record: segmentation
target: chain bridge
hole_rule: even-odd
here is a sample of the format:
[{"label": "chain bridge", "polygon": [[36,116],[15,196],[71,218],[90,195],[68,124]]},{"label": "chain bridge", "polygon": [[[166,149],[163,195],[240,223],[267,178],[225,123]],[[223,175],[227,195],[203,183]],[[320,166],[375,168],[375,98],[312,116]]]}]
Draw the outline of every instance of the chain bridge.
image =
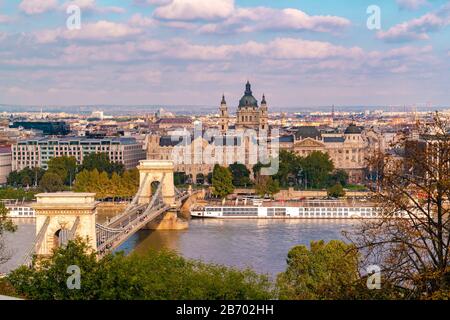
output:
[{"label": "chain bridge", "polygon": [[34,244],[25,257],[24,264],[30,265],[33,255],[42,256],[50,255],[55,248],[65,245],[69,241],[79,237],[88,241],[89,245],[96,250],[100,258],[117,248],[130,237],[139,230],[149,226],[153,228],[178,229],[187,227],[187,222],[179,219],[178,214],[181,208],[195,201],[200,191],[184,190],[175,189],[173,177],[174,167],[173,161],[143,160],[138,167],[140,174],[140,183],[138,191],[130,203],[123,212],[102,224],[96,223],[96,211],[98,203],[95,199],[95,194],[89,193],[60,192],[56,193],[45,193],[36,195],[37,201],[33,206],[36,212],[36,236]]}]

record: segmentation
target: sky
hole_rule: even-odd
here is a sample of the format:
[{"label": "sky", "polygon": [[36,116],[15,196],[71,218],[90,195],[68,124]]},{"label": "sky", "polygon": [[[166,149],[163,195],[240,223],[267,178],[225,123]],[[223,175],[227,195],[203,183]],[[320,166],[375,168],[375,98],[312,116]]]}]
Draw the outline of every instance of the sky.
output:
[{"label": "sky", "polygon": [[[336,105],[361,106],[419,105],[450,106],[450,0],[259,0],[0,0],[0,104],[49,106],[54,105],[219,105],[224,93],[230,108],[236,107],[248,79],[252,84],[253,93],[259,101],[265,93],[269,107],[286,108]],[[77,21],[68,8],[80,9],[80,24],[78,29],[68,28],[67,23]],[[379,9],[379,17],[368,7],[376,5]]]}]

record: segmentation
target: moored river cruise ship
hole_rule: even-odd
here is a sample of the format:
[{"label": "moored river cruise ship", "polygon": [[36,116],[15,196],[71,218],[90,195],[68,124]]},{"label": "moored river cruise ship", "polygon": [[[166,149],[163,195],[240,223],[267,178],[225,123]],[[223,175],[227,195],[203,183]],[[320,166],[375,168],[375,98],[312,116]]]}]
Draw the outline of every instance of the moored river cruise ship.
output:
[{"label": "moored river cruise ship", "polygon": [[[247,218],[248,219],[357,219],[379,219],[381,216],[381,211],[372,204],[366,203],[357,203],[342,201],[305,201],[303,202],[288,202],[281,204],[278,202],[264,202],[247,206],[248,205],[214,205],[194,208],[191,212],[191,216],[197,218],[239,219]],[[393,216],[400,218],[404,215],[398,213]]]},{"label": "moored river cruise ship", "polygon": [[36,216],[35,210],[31,207],[31,202],[27,202],[18,200],[1,200],[5,207],[8,211],[7,216],[10,218],[35,218]]}]

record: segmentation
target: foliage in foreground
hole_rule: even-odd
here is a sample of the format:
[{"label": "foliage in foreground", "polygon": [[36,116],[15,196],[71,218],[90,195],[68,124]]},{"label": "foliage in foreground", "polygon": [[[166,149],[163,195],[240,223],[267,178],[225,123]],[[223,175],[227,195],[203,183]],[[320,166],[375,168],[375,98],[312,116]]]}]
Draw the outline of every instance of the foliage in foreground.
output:
[{"label": "foliage in foreground", "polygon": [[381,289],[369,290],[367,286],[367,276],[360,276],[359,254],[354,246],[337,240],[333,240],[327,243],[323,241],[312,241],[309,248],[303,245],[292,248],[288,254],[286,271],[278,275],[277,281],[277,285],[279,292],[279,298],[285,300],[358,300],[403,299],[405,295],[383,279],[381,280]]},{"label": "foliage in foreground", "polygon": [[[39,261],[39,268],[22,267],[14,271],[5,279],[0,279],[0,294],[23,297],[27,299],[42,300],[180,300],[188,299],[197,300],[265,300],[272,299],[295,300],[350,300],[423,299],[450,299],[449,290],[439,290],[428,296],[412,296],[408,290],[395,286],[386,278],[382,276],[380,289],[372,290],[367,289],[367,276],[361,276],[359,263],[360,256],[353,245],[334,240],[327,243],[323,241],[311,242],[310,247],[296,246],[289,252],[286,271],[279,274],[275,284],[267,276],[258,274],[248,269],[242,270],[185,259],[170,251],[150,251],[144,255],[134,254],[126,257],[122,254],[110,255],[99,261],[84,242],[77,240],[69,243],[67,247],[56,250],[51,258]],[[81,270],[81,289],[71,291],[67,286],[67,267],[77,265]],[[450,271],[447,276],[450,280]]]},{"label": "foliage in foreground", "polygon": [[[19,294],[29,299],[45,300],[62,299],[66,300],[111,299],[118,299],[122,300],[133,299],[141,300],[192,299],[232,300],[239,299],[251,300],[256,299],[261,300],[270,299],[274,297],[272,284],[266,276],[259,275],[250,270],[241,270],[189,260],[183,258],[170,251],[150,251],[144,255],[135,255],[125,256],[121,254],[111,255],[97,262],[95,253],[86,253],[90,250],[84,242],[77,240],[69,243],[67,247],[58,249],[51,258],[39,262],[39,268],[22,267],[14,271],[8,276],[8,280]],[[81,288],[77,290],[68,290],[66,283],[68,277],[67,268],[72,265],[78,265],[81,270]]]}]

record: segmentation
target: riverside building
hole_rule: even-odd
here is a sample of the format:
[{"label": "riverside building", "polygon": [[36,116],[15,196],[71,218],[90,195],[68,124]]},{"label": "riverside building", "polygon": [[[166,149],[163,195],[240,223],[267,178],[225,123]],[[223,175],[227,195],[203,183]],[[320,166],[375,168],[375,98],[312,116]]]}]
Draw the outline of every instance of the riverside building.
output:
[{"label": "riverside building", "polygon": [[146,152],[143,148],[142,144],[138,143],[135,138],[117,138],[117,137],[98,139],[88,139],[81,137],[65,137],[63,138],[42,138],[23,140],[12,145],[12,170],[21,170],[25,168],[31,168],[38,167],[47,169],[47,163],[51,158],[64,156],[75,157],[79,165],[82,164],[84,157],[92,153],[105,153],[109,155],[110,161],[121,163],[128,169],[134,168],[138,165],[140,160],[146,159]]}]

